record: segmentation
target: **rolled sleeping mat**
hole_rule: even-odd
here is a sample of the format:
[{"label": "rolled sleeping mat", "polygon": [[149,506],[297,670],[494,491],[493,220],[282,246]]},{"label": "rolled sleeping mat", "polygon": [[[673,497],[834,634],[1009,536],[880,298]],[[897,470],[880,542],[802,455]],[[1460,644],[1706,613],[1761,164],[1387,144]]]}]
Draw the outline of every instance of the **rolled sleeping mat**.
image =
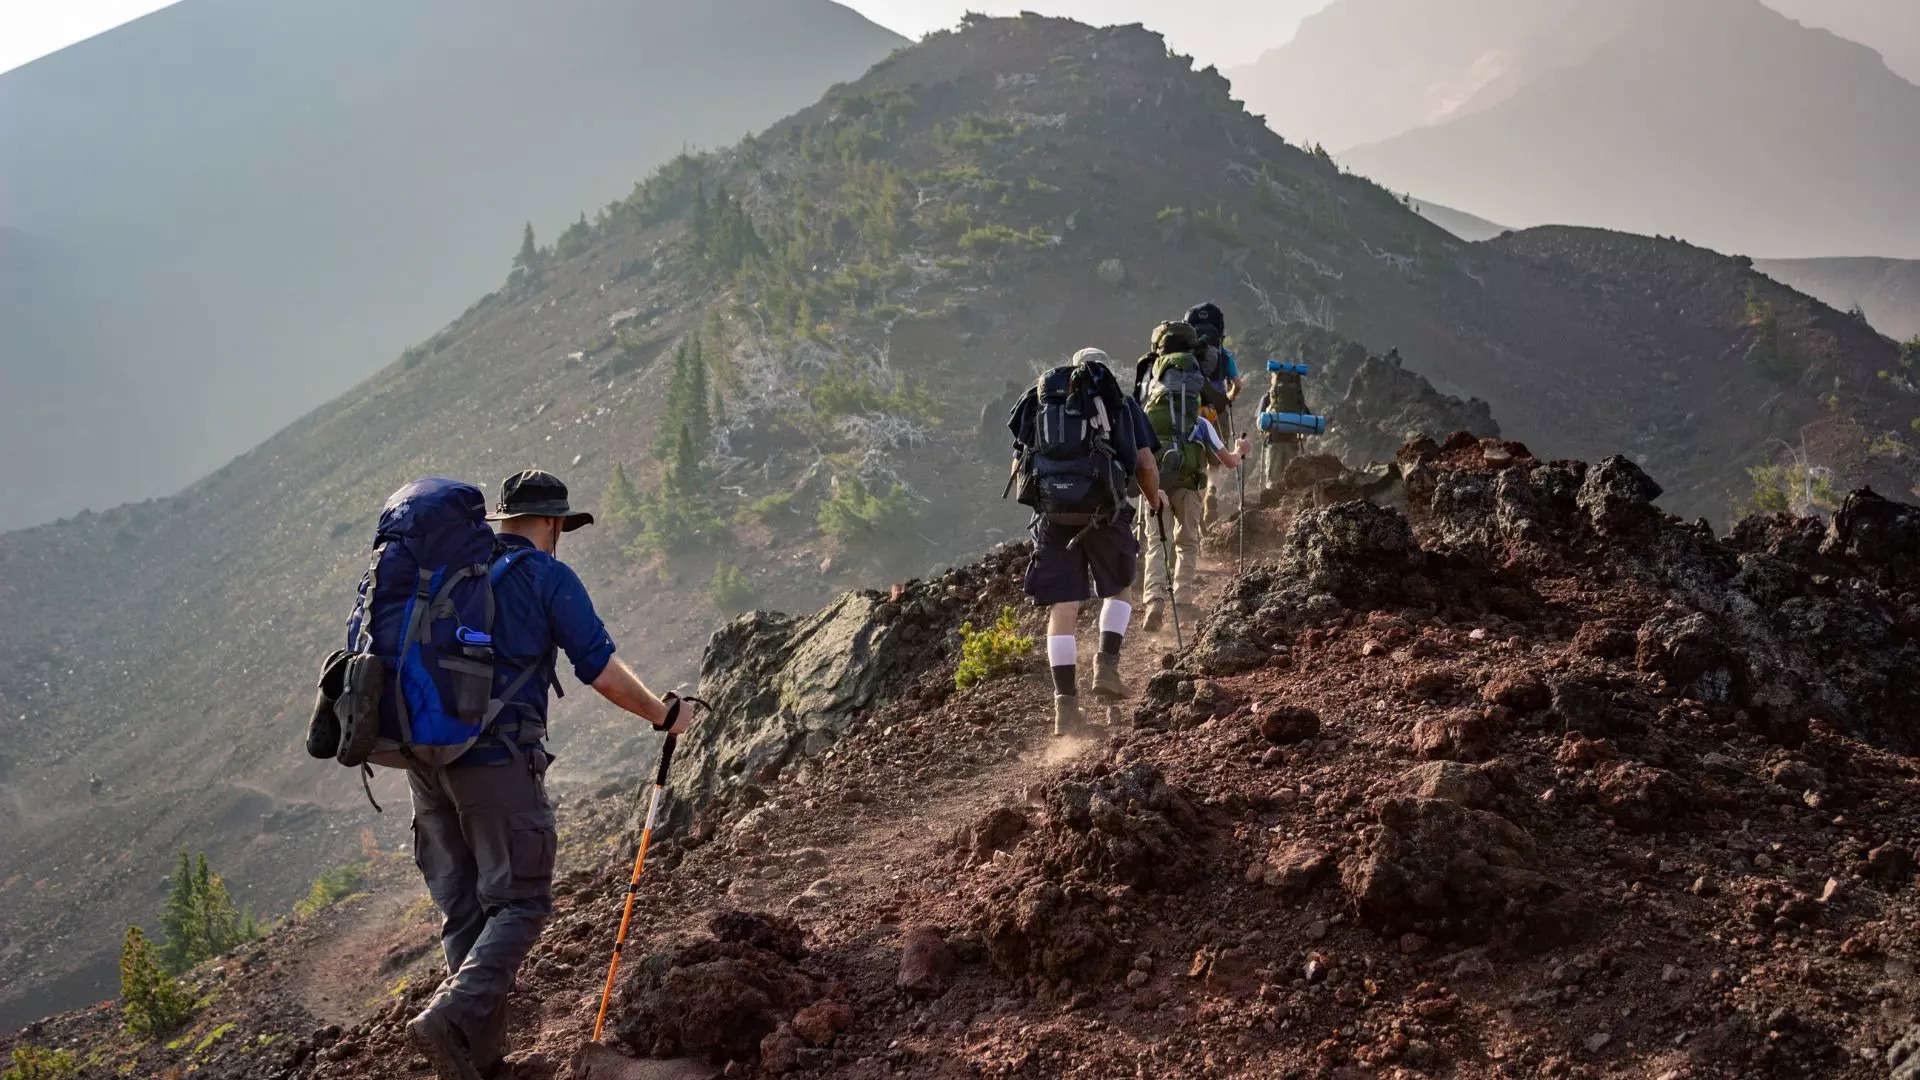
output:
[{"label": "rolled sleeping mat", "polygon": [[1275,374],[1284,373],[1290,373],[1304,376],[1309,374],[1309,365],[1303,364],[1286,363],[1275,360],[1268,360],[1266,366],[1268,371]]},{"label": "rolled sleeping mat", "polygon": [[1322,435],[1325,430],[1325,419],[1320,416],[1302,413],[1266,411],[1259,415],[1259,426],[1262,431],[1272,433],[1311,435]]}]

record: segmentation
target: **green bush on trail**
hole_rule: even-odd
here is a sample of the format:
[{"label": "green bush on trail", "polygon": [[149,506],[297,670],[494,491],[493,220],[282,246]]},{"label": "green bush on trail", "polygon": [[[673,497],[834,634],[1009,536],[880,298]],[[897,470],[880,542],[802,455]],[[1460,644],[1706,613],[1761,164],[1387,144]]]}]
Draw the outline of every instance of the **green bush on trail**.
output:
[{"label": "green bush on trail", "polygon": [[963,690],[996,676],[1018,670],[1035,647],[1035,640],[1032,636],[1021,634],[1015,610],[1012,606],[1003,606],[996,623],[986,630],[975,630],[970,620],[961,626],[962,652],[955,674],[955,689]]},{"label": "green bush on trail", "polygon": [[365,883],[365,864],[351,863],[330,868],[316,877],[307,896],[294,904],[293,913],[297,919],[304,919],[359,892]]}]

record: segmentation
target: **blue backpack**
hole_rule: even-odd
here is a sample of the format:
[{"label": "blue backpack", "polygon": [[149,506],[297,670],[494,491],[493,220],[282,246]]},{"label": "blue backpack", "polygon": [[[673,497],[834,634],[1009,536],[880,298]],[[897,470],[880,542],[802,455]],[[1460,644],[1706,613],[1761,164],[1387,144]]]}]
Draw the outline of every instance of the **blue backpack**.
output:
[{"label": "blue backpack", "polygon": [[[329,658],[329,670],[337,669],[333,710],[340,734],[334,754],[309,751],[370,772],[367,763],[396,768],[434,768],[451,763],[491,730],[502,709],[544,665],[531,663],[497,696],[493,694],[494,584],[525,548],[501,552],[485,516],[485,495],[472,485],[438,477],[407,484],[387,499],[378,523],[371,556],[347,629],[347,648]],[[511,740],[504,740],[515,755],[521,751]]]}]

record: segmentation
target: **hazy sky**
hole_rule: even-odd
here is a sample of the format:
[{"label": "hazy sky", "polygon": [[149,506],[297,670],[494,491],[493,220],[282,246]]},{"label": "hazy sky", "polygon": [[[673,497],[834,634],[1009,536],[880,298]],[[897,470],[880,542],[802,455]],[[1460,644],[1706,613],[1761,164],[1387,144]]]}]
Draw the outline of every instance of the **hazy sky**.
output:
[{"label": "hazy sky", "polygon": [[[1326,6],[1332,0],[1067,0],[994,3],[977,0],[841,0],[878,23],[914,39],[931,30],[955,25],[967,9],[1008,16],[1025,9],[1072,17],[1096,24],[1143,22],[1165,33],[1175,48],[1222,67],[1244,63],[1290,39],[1300,17]],[[0,0],[0,71],[4,71],[167,5],[167,0]]]}]

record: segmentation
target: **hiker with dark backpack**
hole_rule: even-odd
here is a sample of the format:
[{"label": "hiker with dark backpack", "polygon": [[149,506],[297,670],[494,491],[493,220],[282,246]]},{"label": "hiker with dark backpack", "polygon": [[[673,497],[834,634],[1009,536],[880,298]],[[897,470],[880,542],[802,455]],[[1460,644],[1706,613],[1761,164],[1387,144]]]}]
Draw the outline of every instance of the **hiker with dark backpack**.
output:
[{"label": "hiker with dark backpack", "polygon": [[[1233,422],[1233,406],[1244,385],[1233,354],[1225,345],[1226,330],[1224,312],[1215,304],[1209,301],[1190,308],[1183,320],[1192,326],[1199,341],[1195,353],[1199,367],[1216,394],[1207,402],[1223,422],[1214,425],[1222,441],[1229,441],[1242,432]],[[1203,520],[1211,524],[1219,515],[1219,470],[1209,469],[1203,499]]]},{"label": "hiker with dark backpack", "polygon": [[1170,606],[1190,603],[1196,586],[1201,546],[1202,496],[1210,465],[1238,465],[1247,448],[1240,444],[1231,452],[1206,415],[1224,397],[1199,368],[1199,337],[1186,322],[1166,322],[1155,328],[1150,351],[1137,369],[1139,399],[1159,444],[1159,478],[1173,525],[1170,549],[1157,530],[1147,534],[1145,630],[1157,631]]},{"label": "hiker with dark backpack", "polygon": [[1071,363],[1044,373],[1014,407],[1009,423],[1015,454],[1008,488],[1018,485],[1020,502],[1034,510],[1029,529],[1035,549],[1023,582],[1026,594],[1049,611],[1047,651],[1054,692],[1055,736],[1075,734],[1083,728],[1078,699],[1076,629],[1080,604],[1096,597],[1103,601],[1099,618],[1101,637],[1095,663],[1094,696],[1112,703],[1133,696],[1119,672],[1119,657],[1133,608],[1121,595],[1132,583],[1139,547],[1131,529],[1136,515],[1130,499],[1137,490],[1150,510],[1160,506],[1155,438],[1145,416],[1108,369],[1106,353],[1089,347],[1076,353]]},{"label": "hiker with dark backpack", "polygon": [[507,479],[493,513],[473,485],[437,478],[411,483],[387,499],[349,626],[348,647],[328,659],[307,750],[370,773],[369,763],[407,769],[413,805],[414,854],[432,899],[443,916],[442,942],[449,975],[406,1028],[441,1080],[479,1080],[504,1058],[507,996],[519,967],[551,913],[556,817],[545,790],[548,690],[560,690],[555,667],[563,650],[579,680],[659,730],[678,735],[694,718],[674,694],[657,697],[614,655],[615,646],[576,574],[554,556],[562,534],[592,523],[592,515],[571,509],[565,484],[549,473],[530,469]]}]

